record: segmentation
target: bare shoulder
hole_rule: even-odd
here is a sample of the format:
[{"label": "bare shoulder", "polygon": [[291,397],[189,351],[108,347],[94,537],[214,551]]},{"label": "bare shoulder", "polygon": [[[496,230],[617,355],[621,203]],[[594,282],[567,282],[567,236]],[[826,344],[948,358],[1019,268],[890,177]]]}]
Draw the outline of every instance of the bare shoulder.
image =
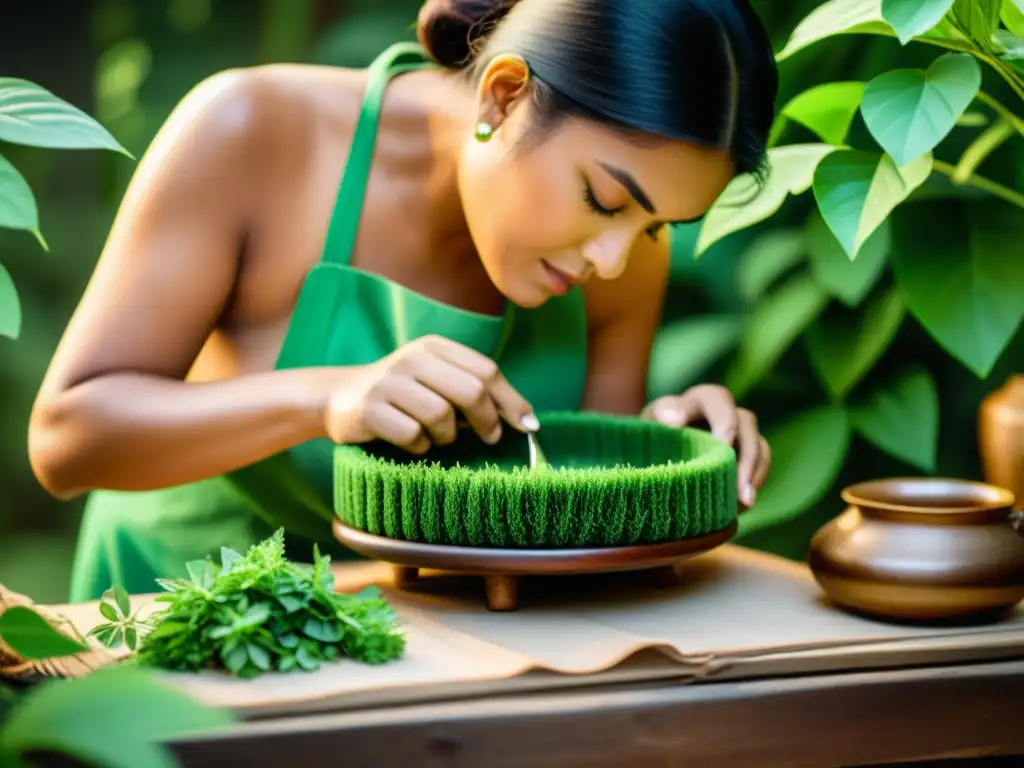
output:
[{"label": "bare shoulder", "polygon": [[181,100],[146,153],[161,163],[175,160],[174,154],[185,151],[189,157],[188,166],[202,174],[238,171],[250,181],[255,173],[273,173],[278,169],[290,167],[312,154],[325,130],[343,133],[353,109],[357,110],[363,76],[360,71],[300,65],[266,65],[226,70],[200,81]]}]

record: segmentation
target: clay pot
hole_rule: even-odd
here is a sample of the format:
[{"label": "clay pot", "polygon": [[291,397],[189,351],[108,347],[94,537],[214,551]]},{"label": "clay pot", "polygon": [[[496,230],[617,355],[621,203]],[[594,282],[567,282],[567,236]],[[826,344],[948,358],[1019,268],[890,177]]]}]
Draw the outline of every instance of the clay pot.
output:
[{"label": "clay pot", "polygon": [[986,481],[1009,490],[1015,494],[1018,507],[1024,506],[1024,375],[1014,375],[1009,378],[1003,387],[989,395],[982,403],[979,412],[978,435],[980,456]]},{"label": "clay pot", "polygon": [[910,478],[868,481],[848,487],[841,494],[848,508],[817,532],[811,543],[809,565],[820,586],[834,602],[852,610],[883,617],[908,620],[954,619],[1008,609],[1024,599],[1024,537],[1011,523],[1014,495],[1006,489],[986,484],[952,479]]}]

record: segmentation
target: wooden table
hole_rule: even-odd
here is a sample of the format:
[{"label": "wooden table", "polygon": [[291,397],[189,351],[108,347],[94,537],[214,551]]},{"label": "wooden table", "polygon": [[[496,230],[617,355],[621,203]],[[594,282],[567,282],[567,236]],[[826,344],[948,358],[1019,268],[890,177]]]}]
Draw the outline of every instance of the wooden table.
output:
[{"label": "wooden table", "polygon": [[185,766],[359,766],[417,768],[434,766],[559,768],[629,766],[693,766],[697,768],[832,768],[873,765],[1024,766],[1024,647],[1018,659],[999,662],[741,681],[681,683],[662,682],[383,708],[340,714],[279,718],[242,723],[228,734],[173,745]]}]

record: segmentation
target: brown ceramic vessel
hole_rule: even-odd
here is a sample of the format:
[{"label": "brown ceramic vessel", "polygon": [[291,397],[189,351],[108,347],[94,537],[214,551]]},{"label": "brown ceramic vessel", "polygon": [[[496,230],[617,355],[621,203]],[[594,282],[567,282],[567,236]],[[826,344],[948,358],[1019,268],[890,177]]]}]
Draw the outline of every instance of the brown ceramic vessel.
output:
[{"label": "brown ceramic vessel", "polygon": [[900,478],[865,482],[848,487],[841,494],[848,508],[814,535],[808,563],[819,585],[835,603],[855,611],[901,620],[961,619],[1002,611],[1024,600],[1024,535],[1015,528],[1012,519],[1014,496],[1010,491],[991,485],[954,479]]},{"label": "brown ceramic vessel", "polygon": [[1002,387],[991,394],[983,401],[979,410],[978,433],[980,457],[987,482],[1007,489],[1015,494],[1018,508],[1024,505],[1024,374],[1010,377]]}]

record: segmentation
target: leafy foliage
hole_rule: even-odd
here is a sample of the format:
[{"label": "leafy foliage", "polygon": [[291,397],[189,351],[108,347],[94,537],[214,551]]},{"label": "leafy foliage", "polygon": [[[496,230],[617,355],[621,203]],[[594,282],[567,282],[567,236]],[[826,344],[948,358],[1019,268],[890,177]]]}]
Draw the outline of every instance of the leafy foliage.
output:
[{"label": "leafy foliage", "polygon": [[76,680],[45,682],[26,694],[0,729],[0,760],[16,760],[30,752],[43,751],[74,758],[83,763],[108,768],[171,768],[178,764],[163,743],[167,740],[192,733],[222,728],[235,719],[226,711],[204,707],[147,672],[132,666],[117,666],[98,670]]},{"label": "leafy foliage", "polygon": [[[713,208],[697,235],[697,257],[727,239],[766,223],[767,235],[754,234],[737,264],[735,302],[722,309],[721,317],[748,316],[746,329],[738,339],[716,337],[713,351],[684,350],[666,340],[652,360],[661,390],[684,381],[671,377],[669,358],[684,358],[687,383],[712,372],[713,365],[694,371],[693,359],[724,359],[718,370],[726,384],[766,421],[774,467],[755,507],[741,519],[745,536],[788,523],[820,501],[849,464],[879,466],[889,458],[924,472],[936,472],[940,427],[936,369],[945,355],[979,379],[989,376],[1019,332],[1024,318],[1024,260],[1017,257],[1024,234],[1024,194],[1012,186],[1020,180],[994,159],[1000,151],[1019,148],[1024,131],[1024,14],[1020,0],[825,0],[798,22],[777,58],[781,61],[804,56],[806,50],[853,34],[889,39],[887,66],[864,67],[871,75],[813,83],[785,101],[770,137],[768,180],[756,191],[748,178],[735,179]],[[856,436],[883,455],[870,459],[846,454]],[[912,359],[898,360],[892,346],[902,337],[913,338]],[[915,46],[913,66],[902,66],[906,46]],[[675,321],[710,324],[712,315]]]},{"label": "leafy foliage", "polygon": [[138,611],[132,614],[130,599],[123,587],[116,585],[104,592],[99,605],[100,614],[108,619],[110,623],[102,623],[92,628],[88,634],[109,648],[117,648],[124,644],[129,650],[136,651],[140,635],[152,630],[152,624],[138,619]]},{"label": "leafy foliage", "polygon": [[315,670],[324,662],[346,657],[368,664],[381,664],[399,657],[405,649],[404,636],[396,631],[397,619],[391,607],[374,589],[355,595],[334,593],[329,558],[316,553],[313,566],[291,563],[284,558],[283,529],[252,548],[244,555],[222,547],[219,567],[210,560],[188,563],[189,579],[159,581],[168,594],[156,598],[169,605],[148,619],[153,628],[140,639],[136,659],[143,666],[189,672],[218,667],[244,679],[270,671]]},{"label": "leafy foliage", "polygon": [[31,660],[40,660],[72,655],[88,650],[86,646],[60,632],[39,614],[27,607],[21,606],[13,606],[0,614],[0,640],[23,658]]},{"label": "leafy foliage", "polygon": [[[0,141],[27,146],[67,149],[107,149],[131,156],[106,129],[82,111],[34,83],[16,78],[0,77]],[[30,186],[23,176],[7,159],[0,155],[0,228],[24,230],[33,234],[44,249],[49,249],[40,228],[38,207]],[[0,334],[16,340],[21,332],[21,310],[18,294],[7,270],[0,263]]]}]

